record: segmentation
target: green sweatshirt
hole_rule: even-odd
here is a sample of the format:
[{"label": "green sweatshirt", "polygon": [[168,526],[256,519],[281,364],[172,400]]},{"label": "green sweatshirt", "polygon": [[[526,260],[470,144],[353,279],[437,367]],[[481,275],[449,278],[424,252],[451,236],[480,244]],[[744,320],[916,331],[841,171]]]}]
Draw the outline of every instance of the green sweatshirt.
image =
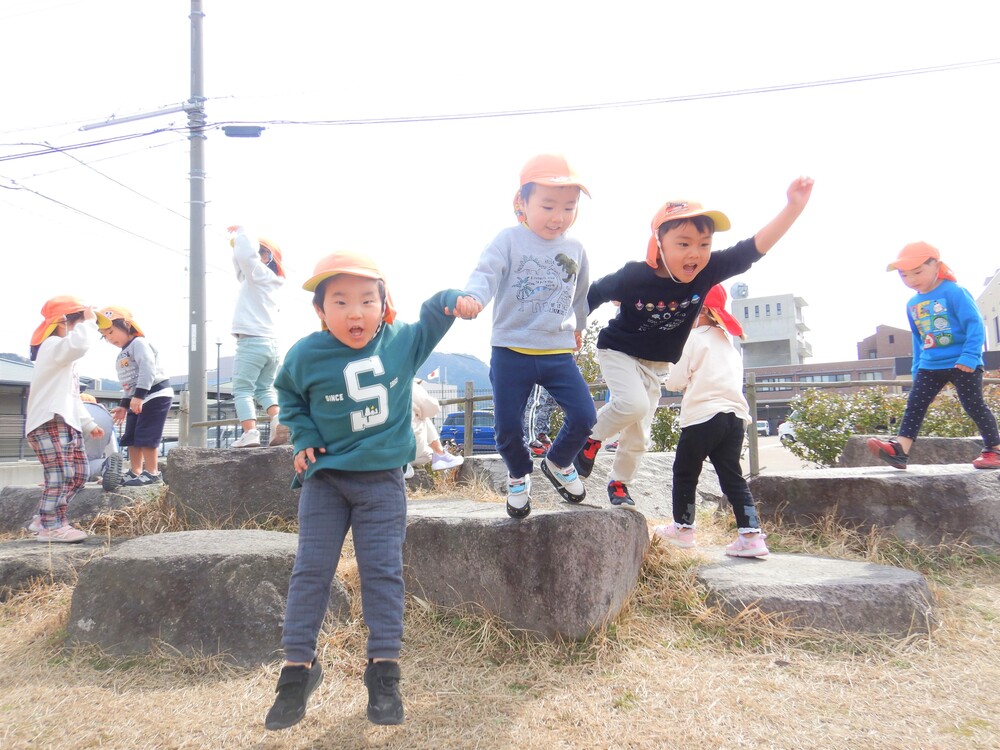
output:
[{"label": "green sweatshirt", "polygon": [[412,429],[411,387],[416,372],[456,320],[444,314],[444,307],[453,310],[460,291],[446,290],[436,294],[422,305],[419,322],[415,324],[395,322],[382,328],[369,344],[360,350],[347,347],[326,331],[313,333],[298,341],[287,353],[275,382],[279,401],[281,422],[289,427],[295,452],[310,448],[325,447],[326,453],[316,453],[317,461],[292,483],[294,488],[320,468],[357,471],[399,469],[415,458],[415,441]]}]

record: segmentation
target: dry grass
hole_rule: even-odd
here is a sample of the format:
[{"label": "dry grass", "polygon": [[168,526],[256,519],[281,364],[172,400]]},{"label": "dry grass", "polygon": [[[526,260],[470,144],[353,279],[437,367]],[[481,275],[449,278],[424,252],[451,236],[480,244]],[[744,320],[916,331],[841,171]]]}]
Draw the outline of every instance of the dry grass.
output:
[{"label": "dry grass", "polygon": [[[994,687],[1000,679],[1000,569],[995,558],[960,545],[919,551],[875,535],[860,535],[828,522],[814,529],[770,528],[773,548],[898,564],[922,570],[934,579],[943,626],[933,636],[904,642],[794,630],[751,610],[735,620],[708,606],[694,582],[695,557],[654,543],[643,566],[640,583],[615,624],[582,643],[535,642],[513,633],[497,620],[445,612],[411,596],[407,601],[403,666],[407,721],[402,727],[378,728],[364,720],[365,693],[361,680],[366,632],[360,617],[357,570],[349,546],[338,574],[354,602],[349,625],[324,631],[319,647],[327,675],[301,725],[281,733],[265,733],[261,719],[271,701],[278,664],[249,671],[230,668],[216,658],[189,659],[165,650],[139,658],[112,659],[91,648],[67,647],[63,642],[72,590],[64,585],[42,586],[7,601],[0,612],[0,748],[430,748],[713,748],[996,748],[1000,733],[1000,700]],[[121,514],[108,528],[174,528],[169,516],[157,523],[151,508]],[[700,520],[700,538],[725,541],[731,534],[727,518],[705,513]]]}]

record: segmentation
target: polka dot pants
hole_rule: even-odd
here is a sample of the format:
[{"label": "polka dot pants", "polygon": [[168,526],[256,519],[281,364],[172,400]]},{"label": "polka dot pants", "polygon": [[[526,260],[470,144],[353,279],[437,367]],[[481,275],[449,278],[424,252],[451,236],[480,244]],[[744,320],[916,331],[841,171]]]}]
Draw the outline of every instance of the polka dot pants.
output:
[{"label": "polka dot pants", "polygon": [[939,370],[931,370],[919,369],[915,376],[899,431],[900,436],[915,440],[917,436],[930,404],[940,391],[949,383],[954,385],[961,405],[977,426],[987,449],[1000,445],[1000,432],[996,418],[990,410],[983,397],[983,368],[979,367],[974,372],[965,372],[955,368]]}]

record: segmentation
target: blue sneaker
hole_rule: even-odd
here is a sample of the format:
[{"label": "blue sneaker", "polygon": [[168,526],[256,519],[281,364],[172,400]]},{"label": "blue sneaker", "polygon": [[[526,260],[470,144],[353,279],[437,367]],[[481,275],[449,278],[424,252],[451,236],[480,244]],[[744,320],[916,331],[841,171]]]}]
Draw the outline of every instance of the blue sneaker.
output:
[{"label": "blue sneaker", "polygon": [[527,517],[530,513],[531,509],[530,502],[530,495],[531,479],[529,474],[519,478],[508,477],[508,490],[506,506],[507,513],[510,517],[519,519]]},{"label": "blue sneaker", "polygon": [[564,499],[572,503],[580,503],[586,498],[586,491],[580,478],[577,469],[572,466],[565,468],[558,467],[546,456],[541,462],[540,466],[543,474],[547,477],[555,488]]}]

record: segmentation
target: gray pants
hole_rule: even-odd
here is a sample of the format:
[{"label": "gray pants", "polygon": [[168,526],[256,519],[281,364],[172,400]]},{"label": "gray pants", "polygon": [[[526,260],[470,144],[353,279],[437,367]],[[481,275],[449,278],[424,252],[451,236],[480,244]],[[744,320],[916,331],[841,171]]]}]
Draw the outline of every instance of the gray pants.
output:
[{"label": "gray pants", "polygon": [[327,610],[331,587],[348,529],[352,530],[360,581],[363,618],[369,630],[367,658],[399,658],[403,628],[404,588],[402,573],[402,551],[406,522],[406,498],[402,472],[398,469],[366,472],[322,470],[307,479],[301,490],[299,501],[299,533],[297,553],[290,581],[283,632],[283,644],[286,661],[310,663],[316,654],[317,639]]}]

